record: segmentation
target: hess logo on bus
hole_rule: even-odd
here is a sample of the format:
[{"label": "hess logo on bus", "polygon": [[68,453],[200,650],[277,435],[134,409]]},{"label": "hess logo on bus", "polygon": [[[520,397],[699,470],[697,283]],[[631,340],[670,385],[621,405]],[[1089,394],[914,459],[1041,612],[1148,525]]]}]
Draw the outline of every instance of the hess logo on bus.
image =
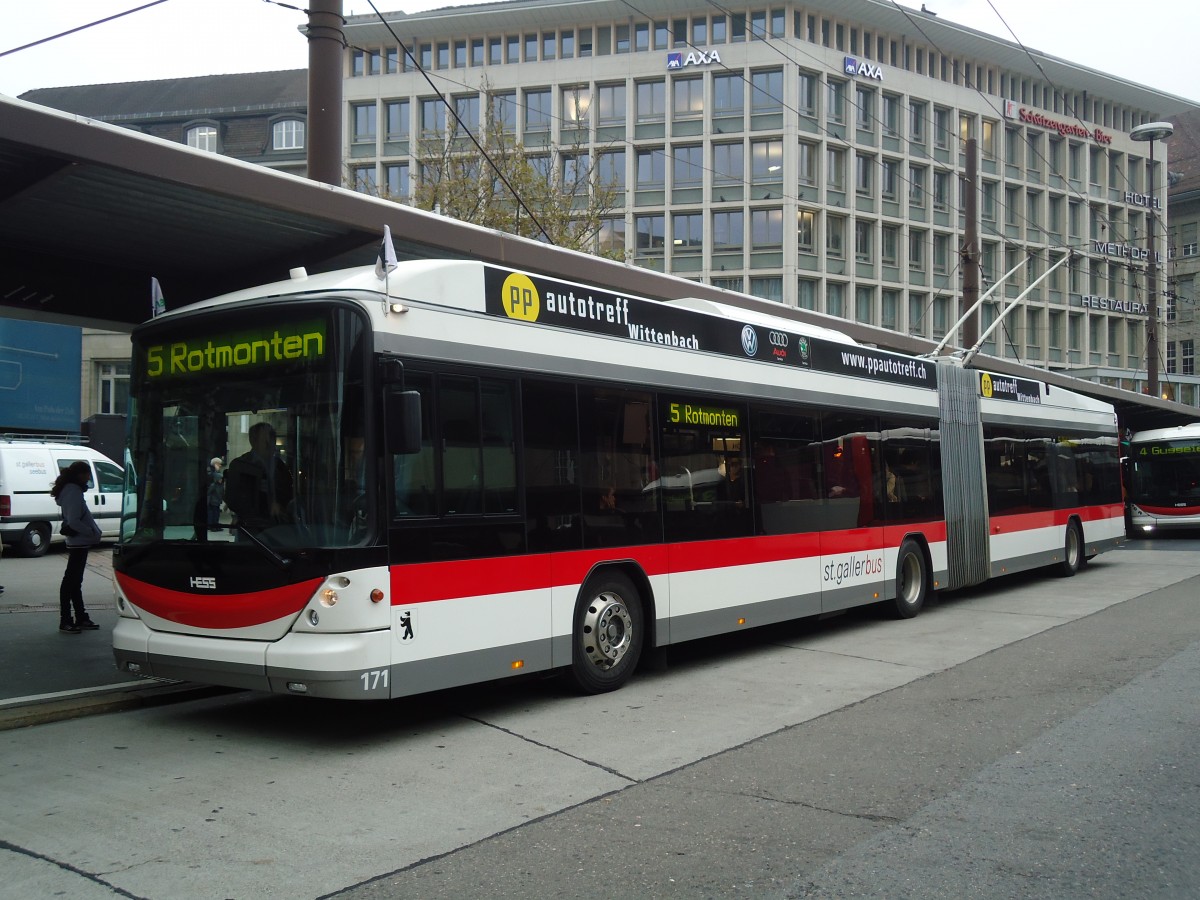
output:
[{"label": "hess logo on bus", "polygon": [[502,284],[502,302],[506,317],[535,323],[539,317],[541,305],[539,292],[530,278],[522,273],[510,273]]}]

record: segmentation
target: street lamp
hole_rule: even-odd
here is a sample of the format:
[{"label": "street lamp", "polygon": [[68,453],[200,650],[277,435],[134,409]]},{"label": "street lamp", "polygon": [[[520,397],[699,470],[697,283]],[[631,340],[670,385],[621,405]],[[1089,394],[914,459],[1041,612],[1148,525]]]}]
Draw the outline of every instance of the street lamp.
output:
[{"label": "street lamp", "polygon": [[1148,296],[1146,338],[1147,368],[1147,394],[1159,397],[1158,371],[1157,298],[1158,279],[1156,249],[1154,144],[1158,141],[1167,139],[1173,134],[1174,128],[1170,122],[1150,122],[1133,128],[1129,134],[1132,141],[1149,143],[1149,188],[1148,257],[1147,266]]}]

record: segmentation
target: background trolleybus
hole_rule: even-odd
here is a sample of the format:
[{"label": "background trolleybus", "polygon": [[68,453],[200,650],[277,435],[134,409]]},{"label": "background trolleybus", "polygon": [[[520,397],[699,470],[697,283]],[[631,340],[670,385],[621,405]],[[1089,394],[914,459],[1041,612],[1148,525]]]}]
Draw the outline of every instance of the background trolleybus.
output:
[{"label": "background trolleybus", "polygon": [[1200,422],[1173,427],[1143,431],[1133,435],[1130,445],[1127,480],[1131,536],[1146,536],[1156,531],[1178,529],[1200,529]]},{"label": "background trolleybus", "polygon": [[[369,268],[295,279],[214,299],[159,317],[135,330],[125,510],[114,563],[120,614],[113,645],[120,668],[148,675],[322,697],[385,698],[544,670],[564,670],[587,693],[615,689],[629,678],[643,652],[688,640],[877,602],[904,618],[918,614],[930,591],[972,585],[1003,573],[1051,565],[1067,575],[1123,537],[1116,417],[1110,405],[1037,382],[869,348],[833,331],[702,300],[659,302],[474,261],[407,261],[381,279]],[[225,458],[225,512],[209,523],[206,496],[210,458]]]}]

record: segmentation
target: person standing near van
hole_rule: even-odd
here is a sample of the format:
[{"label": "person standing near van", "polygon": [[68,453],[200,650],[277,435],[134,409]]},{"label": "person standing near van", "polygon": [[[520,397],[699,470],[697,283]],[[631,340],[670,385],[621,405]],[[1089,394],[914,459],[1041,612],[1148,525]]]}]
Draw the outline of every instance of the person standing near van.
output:
[{"label": "person standing near van", "polygon": [[68,560],[60,587],[60,633],[79,634],[83,630],[95,630],[100,627],[90,619],[85,608],[82,593],[82,583],[89,549],[100,541],[102,534],[87,505],[84,493],[91,479],[91,469],[86,461],[78,460],[63,470],[53,484],[50,493],[62,510],[63,522],[62,528],[68,550]]}]

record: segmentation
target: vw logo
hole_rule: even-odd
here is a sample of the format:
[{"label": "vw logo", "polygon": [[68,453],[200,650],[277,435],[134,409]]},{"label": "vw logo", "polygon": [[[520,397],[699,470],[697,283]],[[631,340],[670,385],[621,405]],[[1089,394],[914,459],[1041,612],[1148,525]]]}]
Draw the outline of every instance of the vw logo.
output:
[{"label": "vw logo", "polygon": [[778,348],[786,348],[789,344],[789,338],[788,334],[780,331],[771,331],[769,334],[769,339],[771,346]]},{"label": "vw logo", "polygon": [[758,339],[755,329],[749,325],[745,325],[742,330],[741,337],[741,341],[742,347],[747,356],[752,357],[756,355],[758,347]]}]

